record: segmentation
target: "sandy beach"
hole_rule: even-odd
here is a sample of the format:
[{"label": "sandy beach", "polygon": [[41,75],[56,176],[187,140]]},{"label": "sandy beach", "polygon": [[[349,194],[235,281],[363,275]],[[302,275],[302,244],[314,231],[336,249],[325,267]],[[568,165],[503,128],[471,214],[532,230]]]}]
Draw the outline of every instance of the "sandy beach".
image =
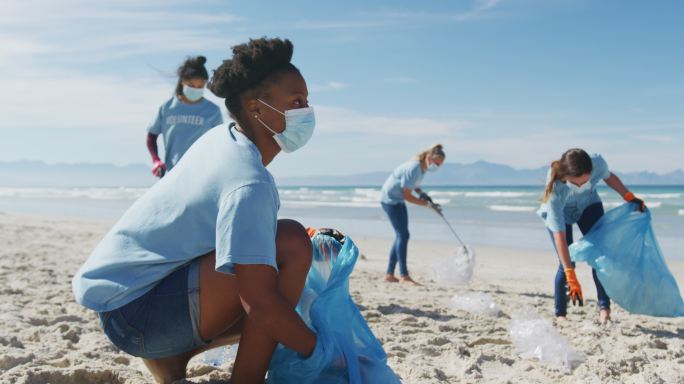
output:
[{"label": "sandy beach", "polygon": [[[465,288],[444,287],[431,280],[431,263],[454,253],[455,244],[412,240],[409,250],[409,264],[414,278],[425,284],[419,287],[381,282],[390,239],[366,237],[350,232],[362,254],[351,280],[352,295],[370,326],[387,351],[389,364],[406,383],[684,383],[684,319],[669,319],[632,315],[613,305],[613,323],[602,325],[597,322],[596,296],[589,267],[580,265],[578,275],[589,302],[582,308],[571,308],[568,320],[555,327],[586,360],[572,371],[521,358],[514,349],[509,331],[513,314],[521,310],[534,310],[549,321],[553,318],[552,283],[557,264],[551,252],[477,247],[477,264],[473,281]],[[0,383],[147,383],[152,381],[140,360],[115,350],[100,330],[96,315],[73,302],[70,278],[113,222],[7,214],[0,214],[0,278],[2,293],[0,308]],[[498,315],[473,314],[449,308],[452,295],[482,292],[491,296],[501,310]],[[219,369],[204,364],[199,356],[189,364],[189,383],[221,383],[228,379],[229,362]],[[684,262],[668,262],[681,287],[684,280]]]}]

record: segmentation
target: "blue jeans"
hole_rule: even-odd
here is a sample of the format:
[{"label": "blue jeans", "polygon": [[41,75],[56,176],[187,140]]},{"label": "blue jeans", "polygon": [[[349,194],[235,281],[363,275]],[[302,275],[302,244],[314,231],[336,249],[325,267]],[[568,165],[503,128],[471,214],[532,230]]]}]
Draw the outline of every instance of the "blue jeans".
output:
[{"label": "blue jeans", "polygon": [[98,313],[105,333],[112,343],[121,350],[131,355],[144,358],[161,358],[175,356],[194,349],[209,342],[200,338],[199,331],[199,257],[190,263],[167,276],[145,294],[120,308],[111,311]]},{"label": "blue jeans", "polygon": [[383,209],[387,214],[395,231],[396,237],[392,247],[390,251],[389,260],[387,271],[388,274],[394,274],[395,268],[398,261],[400,272],[401,276],[408,276],[407,261],[407,247],[409,238],[408,223],[408,215],[406,203],[390,204],[381,203]]},{"label": "blue jeans", "polygon": [[[566,294],[567,286],[563,265],[559,264],[555,279],[554,291],[555,311],[556,316],[566,316],[568,299]],[[582,235],[586,234],[603,215],[604,211],[602,203],[596,203],[586,208],[577,223]],[[610,299],[598,278],[594,269],[592,267],[592,275],[597,290],[598,304],[600,309],[610,309]],[[572,225],[566,225],[566,240],[568,245],[573,244],[573,236]],[[549,230],[554,249],[557,251],[555,242],[553,238],[553,232]]]}]

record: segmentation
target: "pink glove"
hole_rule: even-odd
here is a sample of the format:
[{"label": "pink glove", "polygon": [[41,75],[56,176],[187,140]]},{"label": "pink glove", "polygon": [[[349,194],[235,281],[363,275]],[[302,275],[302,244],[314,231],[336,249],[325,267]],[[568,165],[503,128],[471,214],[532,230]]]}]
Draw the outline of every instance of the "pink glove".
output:
[{"label": "pink glove", "polygon": [[160,160],[158,159],[153,161],[152,174],[155,176],[160,178],[163,177],[166,172],[167,168],[166,165]]}]

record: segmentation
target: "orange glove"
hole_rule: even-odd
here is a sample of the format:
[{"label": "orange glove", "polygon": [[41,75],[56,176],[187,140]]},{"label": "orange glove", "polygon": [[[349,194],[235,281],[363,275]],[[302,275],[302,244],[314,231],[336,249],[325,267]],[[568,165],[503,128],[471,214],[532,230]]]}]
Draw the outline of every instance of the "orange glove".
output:
[{"label": "orange glove", "polygon": [[635,196],[632,192],[627,192],[623,197],[624,200],[628,202],[632,202],[637,204],[639,210],[642,212],[645,210],[645,205],[644,201],[636,197]]},{"label": "orange glove", "polygon": [[335,229],[327,228],[320,228],[318,229],[310,227],[307,227],[306,230],[310,238],[312,238],[319,233],[332,237],[340,243],[344,243],[345,235],[339,231]]},{"label": "orange glove", "polygon": [[583,306],[583,296],[581,287],[575,273],[575,268],[565,268],[564,270],[567,284],[569,289],[569,295],[573,305],[576,305],[576,301],[579,301],[579,306]]}]

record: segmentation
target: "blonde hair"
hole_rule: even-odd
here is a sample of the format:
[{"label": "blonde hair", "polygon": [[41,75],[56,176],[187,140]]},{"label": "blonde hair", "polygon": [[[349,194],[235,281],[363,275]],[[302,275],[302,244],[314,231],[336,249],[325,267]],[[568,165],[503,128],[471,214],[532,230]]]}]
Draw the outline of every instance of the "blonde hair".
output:
[{"label": "blonde hair", "polygon": [[558,180],[562,178],[561,173],[561,165],[560,160],[556,160],[551,163],[550,174],[549,180],[545,187],[544,195],[542,201],[547,203],[550,197],[553,192],[555,183]]},{"label": "blonde hair", "polygon": [[421,152],[414,156],[414,160],[418,160],[422,163],[429,155],[431,158],[436,157],[440,157],[445,158],[445,154],[443,149],[443,145],[437,144]]},{"label": "blonde hair", "polygon": [[574,148],[566,151],[562,156],[560,160],[556,160],[551,163],[550,176],[545,188],[544,194],[542,198],[542,202],[547,202],[553,193],[555,182],[569,176],[577,177],[592,172],[593,166],[591,158],[584,150],[578,148]]}]

